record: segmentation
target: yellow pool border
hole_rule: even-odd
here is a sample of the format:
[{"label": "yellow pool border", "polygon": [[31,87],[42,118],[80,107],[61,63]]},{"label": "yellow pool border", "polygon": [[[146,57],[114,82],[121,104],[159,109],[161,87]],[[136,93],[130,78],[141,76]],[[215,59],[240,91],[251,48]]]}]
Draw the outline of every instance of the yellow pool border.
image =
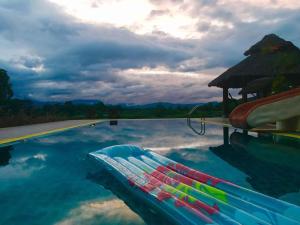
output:
[{"label": "yellow pool border", "polygon": [[300,139],[300,134],[286,133],[272,133],[275,135],[288,137]]},{"label": "yellow pool border", "polygon": [[62,132],[67,130],[76,128],[90,125],[98,123],[104,122],[104,120],[96,120],[89,122],[75,125],[71,126],[64,127],[50,130],[41,132],[34,133],[17,137],[11,138],[0,139],[0,145],[3,145],[16,142],[23,140],[29,139],[42,136],[51,134],[59,132]]}]

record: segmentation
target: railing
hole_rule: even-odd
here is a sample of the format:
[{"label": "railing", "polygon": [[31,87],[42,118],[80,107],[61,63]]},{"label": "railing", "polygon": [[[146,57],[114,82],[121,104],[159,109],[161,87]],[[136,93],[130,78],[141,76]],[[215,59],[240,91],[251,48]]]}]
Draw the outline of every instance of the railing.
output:
[{"label": "railing", "polygon": [[200,120],[200,131],[196,130],[192,125],[191,120],[192,114],[202,105],[196,105],[196,106],[192,108],[192,109],[187,115],[187,124],[190,128],[194,132],[199,135],[204,135],[206,130],[205,123],[205,118],[201,117]]}]

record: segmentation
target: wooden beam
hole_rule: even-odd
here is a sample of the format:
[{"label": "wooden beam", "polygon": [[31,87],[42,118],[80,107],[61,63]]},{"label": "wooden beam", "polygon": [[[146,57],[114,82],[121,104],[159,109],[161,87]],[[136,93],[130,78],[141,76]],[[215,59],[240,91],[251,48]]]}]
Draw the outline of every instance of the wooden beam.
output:
[{"label": "wooden beam", "polygon": [[229,128],[227,127],[223,127],[223,137],[224,145],[227,146],[229,145]]},{"label": "wooden beam", "polygon": [[229,115],[229,105],[228,107],[229,102],[228,99],[229,101],[228,94],[228,88],[225,88],[224,86],[223,91],[223,110],[224,116],[226,119]]},{"label": "wooden beam", "polygon": [[242,99],[245,104],[248,100],[247,97],[247,93],[243,93],[242,95]]}]

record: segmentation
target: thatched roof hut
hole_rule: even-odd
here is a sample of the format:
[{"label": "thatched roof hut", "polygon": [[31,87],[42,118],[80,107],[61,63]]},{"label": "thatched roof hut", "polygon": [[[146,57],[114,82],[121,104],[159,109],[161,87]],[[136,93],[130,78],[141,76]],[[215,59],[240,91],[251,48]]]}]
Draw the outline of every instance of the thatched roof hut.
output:
[{"label": "thatched roof hut", "polygon": [[[247,93],[253,93],[262,89],[265,85],[270,86],[274,78],[278,76],[284,76],[286,80],[294,85],[300,85],[300,49],[295,46],[292,42],[283,39],[274,34],[267,35],[260,41],[254,45],[243,54],[247,57],[239,63],[232,67],[210,82],[207,86],[214,86],[223,88],[223,100],[226,100],[229,88],[244,88],[241,92],[247,96]],[[224,107],[224,113],[226,113]],[[264,81],[264,84],[261,82]]]},{"label": "thatched roof hut", "polygon": [[212,86],[232,88],[244,88],[249,82],[262,77],[275,77],[279,75],[283,75],[293,82],[300,82],[300,49],[295,46],[292,42],[286,41],[274,34],[270,34],[265,36],[262,40],[254,45],[243,54],[248,57],[246,58],[236,65],[230,68],[207,85]]}]

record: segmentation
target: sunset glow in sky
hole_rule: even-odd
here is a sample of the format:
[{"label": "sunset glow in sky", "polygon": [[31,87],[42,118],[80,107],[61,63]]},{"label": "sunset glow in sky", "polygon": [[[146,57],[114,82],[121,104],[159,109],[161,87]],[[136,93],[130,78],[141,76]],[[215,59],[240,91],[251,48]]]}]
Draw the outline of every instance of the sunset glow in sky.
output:
[{"label": "sunset glow in sky", "polygon": [[300,47],[300,1],[296,0],[109,0],[0,0],[0,67],[7,70],[11,78],[16,97],[44,100],[62,101],[76,99],[98,99],[108,103],[145,103],[162,101],[185,103],[215,101],[220,99],[221,95],[219,88],[208,88],[207,83],[230,67],[244,58],[242,53],[266,34],[274,33]]}]

